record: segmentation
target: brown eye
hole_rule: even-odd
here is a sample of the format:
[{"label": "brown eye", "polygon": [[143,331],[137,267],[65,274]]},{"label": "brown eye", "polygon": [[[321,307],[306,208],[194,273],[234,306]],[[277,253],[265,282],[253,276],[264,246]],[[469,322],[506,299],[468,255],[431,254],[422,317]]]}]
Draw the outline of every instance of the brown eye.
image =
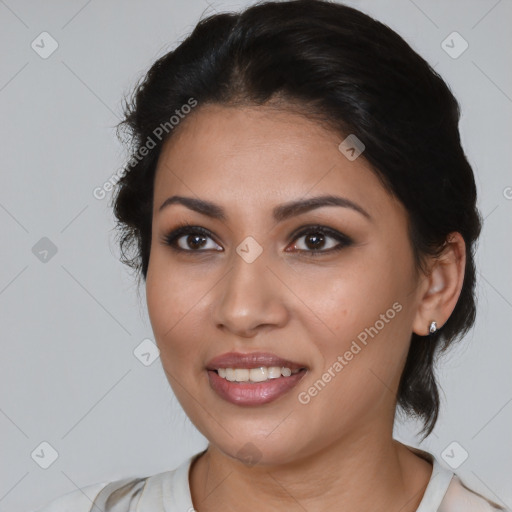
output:
[{"label": "brown eye", "polygon": [[[174,250],[186,252],[203,252],[207,250],[213,250],[217,251],[222,250],[213,240],[209,231],[203,228],[198,226],[182,225],[182,226],[163,237],[163,242],[173,248]],[[211,243],[207,242],[210,238]]]},{"label": "brown eye", "polygon": [[[189,235],[185,235],[177,239],[177,245],[184,249],[188,246],[190,248],[195,249],[199,249],[207,244],[207,237],[203,235],[191,234]],[[182,246],[181,247],[179,241],[184,239],[184,243],[185,247]]]},{"label": "brown eye", "polygon": [[304,235],[304,241],[307,248],[311,250],[316,250],[320,249],[325,248],[324,246],[326,242],[326,238],[323,234],[319,233]]},{"label": "brown eye", "polygon": [[297,243],[294,244],[295,249],[302,253],[307,253],[308,255],[315,256],[339,250],[352,244],[353,243],[351,239],[345,235],[333,229],[322,226],[314,226],[302,231],[295,236],[294,240],[298,240],[303,239],[303,242]]}]

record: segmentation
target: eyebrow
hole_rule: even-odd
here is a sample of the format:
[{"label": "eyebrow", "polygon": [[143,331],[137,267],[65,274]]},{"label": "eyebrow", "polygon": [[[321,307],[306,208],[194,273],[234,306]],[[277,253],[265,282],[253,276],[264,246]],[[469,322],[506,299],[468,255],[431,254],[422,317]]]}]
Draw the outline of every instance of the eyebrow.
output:
[{"label": "eyebrow", "polygon": [[[278,206],[273,209],[273,217],[277,222],[281,222],[289,218],[305,213],[314,209],[326,206],[337,206],[351,209],[359,213],[371,221],[369,213],[360,206],[347,198],[331,195],[320,196],[288,202]],[[208,201],[200,199],[175,195],[166,199],[159,208],[159,212],[165,208],[172,204],[180,204],[192,210],[209,217],[223,221],[227,221],[225,210],[220,206]]]}]

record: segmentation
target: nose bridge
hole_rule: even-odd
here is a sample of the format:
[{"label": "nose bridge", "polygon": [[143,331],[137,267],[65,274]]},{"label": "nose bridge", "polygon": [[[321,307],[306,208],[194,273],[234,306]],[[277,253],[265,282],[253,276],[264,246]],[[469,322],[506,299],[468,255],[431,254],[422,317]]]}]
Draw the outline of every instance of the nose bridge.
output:
[{"label": "nose bridge", "polygon": [[258,284],[264,287],[268,271],[267,267],[270,262],[270,256],[269,249],[265,249],[251,237],[247,237],[236,249],[232,256],[232,270],[230,273],[230,285],[245,292],[249,291],[244,288],[255,290]]},{"label": "nose bridge", "polygon": [[264,250],[255,240],[245,239],[232,254],[231,269],[219,285],[220,294],[216,297],[217,303],[215,310],[215,322],[235,332],[242,333],[250,332],[260,325],[267,324],[281,325],[287,313],[281,296],[282,290],[279,281],[267,267],[271,265],[272,257],[268,250]]}]

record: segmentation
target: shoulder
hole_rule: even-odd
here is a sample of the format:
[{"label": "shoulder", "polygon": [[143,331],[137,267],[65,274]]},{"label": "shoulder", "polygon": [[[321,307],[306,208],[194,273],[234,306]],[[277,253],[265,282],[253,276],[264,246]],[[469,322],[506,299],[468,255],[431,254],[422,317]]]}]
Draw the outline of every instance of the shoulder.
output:
[{"label": "shoulder", "polygon": [[145,488],[147,482],[153,480],[155,476],[150,477],[137,478],[129,478],[113,481],[93,484],[70,492],[60,496],[35,512],[89,512],[99,510],[106,512],[112,510],[122,510],[131,511],[137,504]]},{"label": "shoulder", "polygon": [[498,511],[507,512],[512,512],[511,510],[502,507],[496,503],[467,486],[459,476],[443,466],[433,454],[419,448],[406,445],[412,452],[430,462],[433,466],[433,470],[422,500],[416,512],[494,512]]},{"label": "shoulder", "polygon": [[143,477],[133,477],[107,482],[93,484],[70,492],[59,497],[35,512],[121,512],[134,512],[140,510],[150,510],[154,512],[167,510],[166,504],[172,503],[179,510],[193,510],[188,481],[188,471],[193,460],[202,454],[206,450],[190,457],[175,469]]},{"label": "shoulder", "polygon": [[102,482],[89,485],[80,489],[75,490],[62,495],[55,499],[36,511],[34,512],[89,512],[96,497],[108,484],[108,482]]},{"label": "shoulder", "polygon": [[454,475],[445,494],[438,512],[488,512],[503,511],[507,512],[507,509],[504,508],[466,486],[462,480],[456,475]]},{"label": "shoulder", "polygon": [[176,470],[172,470],[144,477],[131,477],[108,482],[96,483],[70,492],[60,496],[35,512],[94,512],[99,511],[106,512],[123,511],[130,512],[139,510],[139,506],[148,507],[154,512],[162,510],[162,502],[163,490],[171,486]]}]

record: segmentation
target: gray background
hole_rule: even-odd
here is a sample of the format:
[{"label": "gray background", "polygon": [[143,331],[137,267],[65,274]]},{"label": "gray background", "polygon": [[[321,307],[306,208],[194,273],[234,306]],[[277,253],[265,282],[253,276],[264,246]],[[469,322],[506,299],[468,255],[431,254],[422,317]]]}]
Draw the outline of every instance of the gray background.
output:
[{"label": "gray background", "polygon": [[[60,495],[92,483],[169,470],[206,445],[206,441],[192,426],[172,394],[158,359],[147,367],[132,353],[144,339],[153,339],[142,288],[140,299],[129,271],[119,262],[108,201],[95,199],[92,191],[107,181],[122,165],[125,151],[114,135],[122,97],[155,59],[170,49],[190,31],[201,15],[243,6],[252,2],[162,1],[47,1],[0,0],[0,43],[3,49],[0,73],[1,157],[0,211],[2,246],[0,289],[2,344],[0,395],[1,460],[0,511],[22,512],[37,508]],[[397,424],[396,435],[402,441],[428,449],[444,464],[443,452],[454,440],[458,443],[451,455],[458,459],[467,450],[468,458],[455,470],[470,486],[512,509],[512,390],[510,374],[512,318],[511,243],[512,178],[510,164],[512,74],[510,64],[512,5],[511,0],[393,1],[364,0],[351,3],[397,30],[448,82],[462,106],[461,130],[464,147],[475,170],[485,225],[477,254],[479,307],[477,324],[464,341],[443,360],[439,370],[444,405],[434,433],[419,446],[412,422]],[[458,58],[450,57],[440,44],[455,30],[470,44]],[[33,41],[50,50],[50,40],[38,37],[45,30],[58,42],[58,49],[45,60],[30,46]],[[51,451],[40,443],[47,442],[58,452],[58,458],[45,470]],[[58,251],[39,260],[49,243],[46,236]],[[461,41],[448,41],[454,51],[461,50]]]}]

